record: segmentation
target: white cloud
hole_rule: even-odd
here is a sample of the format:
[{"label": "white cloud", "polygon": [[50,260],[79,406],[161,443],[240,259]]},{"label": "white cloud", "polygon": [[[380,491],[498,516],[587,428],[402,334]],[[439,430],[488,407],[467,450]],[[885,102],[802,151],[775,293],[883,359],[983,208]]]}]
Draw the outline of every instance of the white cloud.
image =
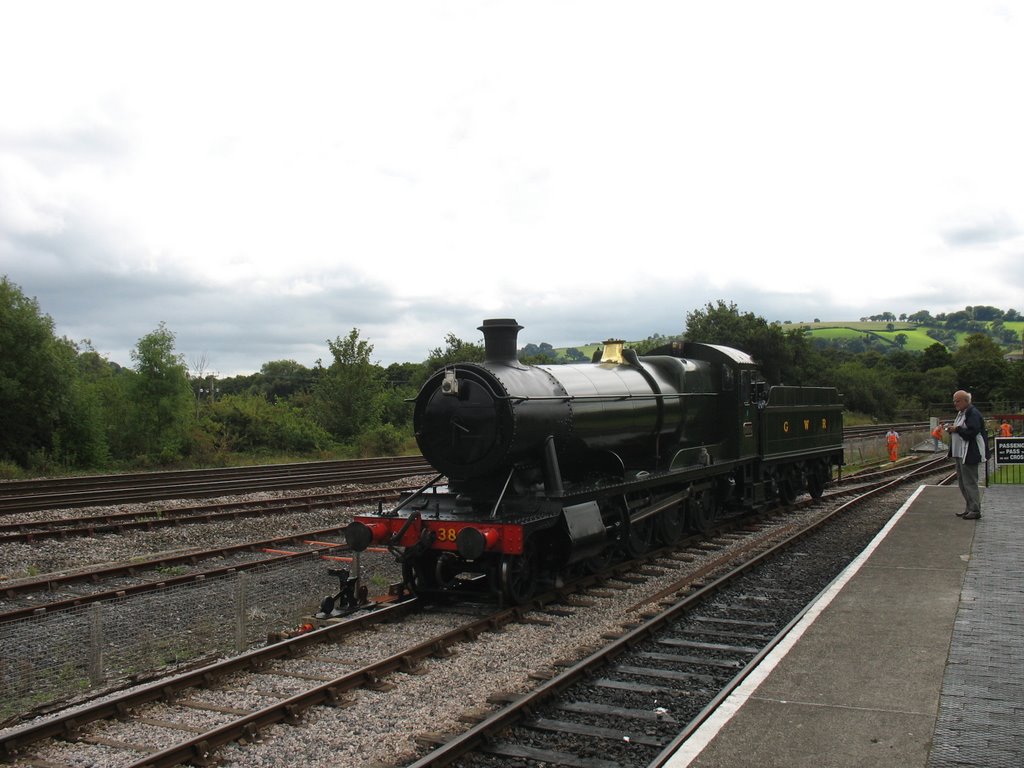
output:
[{"label": "white cloud", "polygon": [[[678,331],[686,312],[720,297],[775,320],[1020,303],[1021,238],[1024,117],[1015,79],[1024,66],[1020,22],[1010,6],[937,2],[823,4],[810,2],[704,4],[593,2],[339,4],[60,2],[0,3],[0,271],[26,288],[73,338],[121,330],[125,349],[163,320],[180,328],[179,347],[206,339],[237,368],[250,370],[361,326],[386,360],[417,359],[452,331],[468,340],[484,315],[512,315],[553,343]],[[68,283],[146,288],[145,303],[103,293],[67,302]],[[198,316],[174,291],[210,291]],[[245,352],[246,335],[275,340]],[[239,337],[217,342],[240,319]],[[570,327],[584,338],[553,338]],[[980,279],[963,280],[965,263]]]}]

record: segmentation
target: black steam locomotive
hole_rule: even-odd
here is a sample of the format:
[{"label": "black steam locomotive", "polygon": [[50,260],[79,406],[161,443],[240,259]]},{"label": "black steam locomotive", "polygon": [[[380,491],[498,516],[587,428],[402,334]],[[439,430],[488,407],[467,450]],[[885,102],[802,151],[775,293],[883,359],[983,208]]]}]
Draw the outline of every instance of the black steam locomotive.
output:
[{"label": "black steam locomotive", "polygon": [[805,490],[817,499],[843,460],[841,399],[835,389],[767,385],[749,355],[728,347],[690,342],[673,343],[640,357],[620,341],[607,341],[590,364],[524,365],[515,356],[519,325],[512,319],[484,320],[485,362],[451,365],[433,374],[415,399],[414,426],[420,450],[440,475],[391,510],[359,516],[346,528],[346,540],[356,551],[387,545],[401,561],[407,586],[419,594],[481,587],[515,604],[529,599],[539,583],[553,581],[568,569],[594,567],[623,552],[638,554],[658,542],[675,543],[689,530],[706,531],[715,519],[778,502],[789,503]]}]

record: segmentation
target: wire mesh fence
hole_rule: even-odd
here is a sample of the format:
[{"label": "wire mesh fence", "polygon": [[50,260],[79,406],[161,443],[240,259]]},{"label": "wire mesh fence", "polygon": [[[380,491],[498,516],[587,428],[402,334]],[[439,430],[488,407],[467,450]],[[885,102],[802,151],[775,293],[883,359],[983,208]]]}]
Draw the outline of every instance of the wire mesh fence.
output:
[{"label": "wire mesh fence", "polygon": [[1024,437],[997,437],[989,436],[989,444],[994,446],[992,451],[993,467],[988,479],[991,484],[1024,484]]},{"label": "wire mesh fence", "polygon": [[285,562],[144,593],[33,616],[0,624],[0,719],[28,711],[39,704],[76,695],[114,681],[136,679],[154,670],[206,655],[236,653],[265,641],[269,632],[294,627],[299,620],[317,610],[320,597],[337,590],[327,573],[324,561],[316,556],[297,556]]},{"label": "wire mesh fence", "polygon": [[[847,466],[858,467],[868,466],[889,460],[889,447],[883,434],[844,440],[844,461]],[[931,437],[927,428],[909,431],[900,435],[896,450],[898,458],[904,458],[909,455],[932,452],[939,454],[948,447]]]}]

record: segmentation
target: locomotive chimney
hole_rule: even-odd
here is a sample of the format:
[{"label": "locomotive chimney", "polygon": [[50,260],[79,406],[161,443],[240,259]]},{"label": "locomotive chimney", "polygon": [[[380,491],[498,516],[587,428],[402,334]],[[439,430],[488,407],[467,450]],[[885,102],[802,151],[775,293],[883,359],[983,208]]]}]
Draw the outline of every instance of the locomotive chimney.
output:
[{"label": "locomotive chimney", "polygon": [[501,363],[514,364],[518,363],[517,354],[517,335],[522,328],[515,319],[505,318],[507,319],[485,319],[482,326],[477,328],[484,333],[485,355],[485,362],[490,363]]}]

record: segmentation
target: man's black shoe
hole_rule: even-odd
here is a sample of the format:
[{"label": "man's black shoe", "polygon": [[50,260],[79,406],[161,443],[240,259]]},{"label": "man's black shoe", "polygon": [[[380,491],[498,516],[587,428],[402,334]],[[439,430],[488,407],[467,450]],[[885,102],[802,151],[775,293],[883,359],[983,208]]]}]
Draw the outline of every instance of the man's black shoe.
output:
[{"label": "man's black shoe", "polygon": [[973,513],[971,514],[967,514],[963,516],[963,520],[976,520],[981,518],[981,513]]}]

